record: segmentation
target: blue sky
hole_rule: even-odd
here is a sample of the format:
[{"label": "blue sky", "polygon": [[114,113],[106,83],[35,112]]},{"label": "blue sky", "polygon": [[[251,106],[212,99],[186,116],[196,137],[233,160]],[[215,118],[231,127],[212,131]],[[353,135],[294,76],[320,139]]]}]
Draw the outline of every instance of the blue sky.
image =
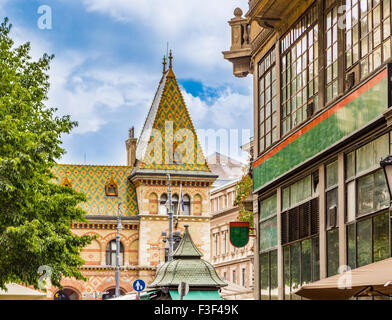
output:
[{"label": "blue sky", "polygon": [[[230,47],[230,28],[226,21],[232,18],[234,9],[240,6],[245,13],[248,0],[142,0],[0,0],[0,14],[2,18],[7,16],[13,25],[12,36],[16,44],[31,41],[32,57],[36,59],[45,52],[56,55],[50,70],[51,88],[47,105],[59,108],[59,114],[70,114],[72,119],[79,122],[79,127],[63,139],[67,154],[59,161],[66,163],[110,164],[123,165],[126,159],[125,144],[129,127],[134,126],[138,136],[151,104],[162,73],[162,58],[166,51],[168,42],[174,56],[174,71],[180,84],[195,127],[199,129],[227,130],[234,129],[239,130],[239,140],[237,144],[241,145],[241,133],[243,129],[252,132],[252,80],[250,76],[244,79],[237,79],[232,74],[232,65],[223,58],[222,52]],[[40,16],[37,11],[41,5],[50,6],[52,14],[52,30],[40,29],[37,23]],[[204,145],[205,154],[213,152]]]}]

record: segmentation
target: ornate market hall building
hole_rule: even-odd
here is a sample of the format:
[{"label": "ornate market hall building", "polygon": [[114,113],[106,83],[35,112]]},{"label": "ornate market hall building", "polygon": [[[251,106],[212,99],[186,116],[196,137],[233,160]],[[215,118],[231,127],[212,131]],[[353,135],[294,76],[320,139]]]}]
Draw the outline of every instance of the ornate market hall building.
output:
[{"label": "ornate market hall building", "polygon": [[[57,164],[53,171],[59,183],[86,194],[88,201],[80,205],[86,212],[87,223],[73,223],[72,230],[77,235],[96,235],[97,239],[85,248],[82,253],[85,263],[81,270],[83,275],[89,278],[86,282],[67,278],[62,280],[63,290],[49,288],[49,298],[60,299],[86,299],[107,298],[114,294],[115,284],[115,271],[117,214],[121,213],[122,221],[120,256],[121,274],[120,284],[121,295],[132,291],[132,282],[140,278],[146,281],[147,285],[154,279],[158,266],[162,265],[167,258],[164,232],[168,233],[169,225],[166,204],[168,196],[167,174],[171,174],[171,186],[174,214],[179,213],[179,217],[174,219],[174,227],[178,235],[183,234],[185,224],[189,226],[195,244],[204,256],[210,257],[210,247],[209,228],[210,224],[209,207],[209,191],[217,176],[212,173],[205,159],[189,114],[172,68],[172,57],[170,53],[168,70],[164,61],[163,74],[139,138],[135,138],[133,127],[129,133],[129,138],[126,142],[127,166]],[[181,205],[181,190],[183,195],[184,209]]]}]

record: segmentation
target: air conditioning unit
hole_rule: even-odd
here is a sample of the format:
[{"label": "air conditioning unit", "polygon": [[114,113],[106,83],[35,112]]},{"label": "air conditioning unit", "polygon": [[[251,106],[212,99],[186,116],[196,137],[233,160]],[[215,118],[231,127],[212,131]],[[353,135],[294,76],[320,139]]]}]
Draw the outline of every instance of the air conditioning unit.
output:
[{"label": "air conditioning unit", "polygon": [[337,217],[337,206],[335,205],[331,207],[330,207],[327,212],[327,230],[330,230],[336,227],[337,227],[337,222],[338,224]]},{"label": "air conditioning unit", "polygon": [[314,101],[310,101],[307,106],[306,111],[307,115],[307,119],[311,118],[313,115],[315,110],[315,106]]}]

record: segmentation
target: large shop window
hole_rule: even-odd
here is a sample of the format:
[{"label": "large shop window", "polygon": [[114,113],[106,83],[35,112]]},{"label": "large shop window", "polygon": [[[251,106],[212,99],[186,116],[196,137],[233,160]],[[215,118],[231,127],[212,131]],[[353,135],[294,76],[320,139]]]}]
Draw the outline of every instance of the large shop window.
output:
[{"label": "large shop window", "polygon": [[261,153],[278,140],[277,123],[277,91],[278,85],[276,75],[276,68],[275,47],[264,58],[259,64],[259,122],[259,153]]},{"label": "large shop window", "polygon": [[265,251],[270,249],[276,247],[278,243],[277,240],[277,198],[276,194],[260,202],[260,232],[259,230],[260,238],[260,251]]},{"label": "large shop window", "polygon": [[303,285],[309,283],[319,280],[320,279],[319,248],[319,237],[314,237],[316,238],[309,239],[284,247],[284,282],[285,300],[296,300],[301,298],[293,293]]},{"label": "large shop window", "polygon": [[261,254],[260,257],[260,280],[261,300],[278,300],[278,282],[277,259],[277,249],[269,252]]},{"label": "large shop window", "polygon": [[387,212],[347,225],[347,256],[348,264],[352,269],[385,259],[390,257],[390,224],[389,213]]},{"label": "large shop window", "polygon": [[360,73],[362,78],[364,77],[379,67],[391,57],[391,0],[346,0],[346,67],[349,68],[360,61]]},{"label": "large shop window", "polygon": [[339,263],[339,238],[338,219],[338,162],[334,161],[326,166],[326,221],[327,243],[327,276],[331,276],[338,273]]},{"label": "large shop window", "polygon": [[282,78],[282,135],[284,135],[308,118],[307,113],[310,108],[315,108],[318,103],[318,33],[317,14],[318,6],[314,5],[301,20],[296,23],[281,41],[281,56]]},{"label": "large shop window", "polygon": [[262,300],[274,300],[278,299],[278,286],[277,279],[278,275],[277,270],[277,250],[270,250],[277,247],[278,243],[277,238],[277,197],[276,193],[274,195],[264,200],[260,201],[259,207],[260,213],[260,225],[259,229],[260,239],[260,282],[261,296]]},{"label": "large shop window", "polygon": [[379,138],[346,155],[346,183],[347,205],[347,222],[353,222],[357,218],[385,209],[389,207],[389,194],[384,174],[379,164],[381,158],[383,158],[390,153],[390,137],[388,133]]},{"label": "large shop window", "polygon": [[360,148],[346,155],[346,180],[347,214],[346,218],[347,224],[347,256],[348,264],[351,268],[355,268],[388,258],[390,255],[390,228],[389,213],[385,212],[389,207],[389,200],[390,198],[384,174],[379,165],[380,160],[390,153],[390,134],[385,134]]},{"label": "large shop window", "polygon": [[314,172],[314,173],[286,188],[282,190],[283,200],[283,210],[285,210],[281,215],[281,227],[282,245],[303,239],[315,235],[319,234],[319,210],[318,187],[318,171]]},{"label": "large shop window", "polygon": [[333,7],[329,8],[334,0],[328,0],[327,3],[328,10],[326,14],[326,80],[326,100],[327,102],[332,100],[338,96],[338,52],[339,48],[338,33],[338,6],[336,3]]}]

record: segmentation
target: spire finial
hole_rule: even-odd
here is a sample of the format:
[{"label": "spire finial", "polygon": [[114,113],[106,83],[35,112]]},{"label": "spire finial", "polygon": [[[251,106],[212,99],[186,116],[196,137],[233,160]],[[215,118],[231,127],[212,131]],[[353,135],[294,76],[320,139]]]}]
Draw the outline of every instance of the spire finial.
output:
[{"label": "spire finial", "polygon": [[172,50],[170,50],[169,61],[169,69],[173,68],[172,67],[172,62],[173,58],[172,54]]},{"label": "spire finial", "polygon": [[167,72],[166,71],[166,67],[167,63],[166,61],[166,58],[164,55],[163,60],[163,73]]}]

